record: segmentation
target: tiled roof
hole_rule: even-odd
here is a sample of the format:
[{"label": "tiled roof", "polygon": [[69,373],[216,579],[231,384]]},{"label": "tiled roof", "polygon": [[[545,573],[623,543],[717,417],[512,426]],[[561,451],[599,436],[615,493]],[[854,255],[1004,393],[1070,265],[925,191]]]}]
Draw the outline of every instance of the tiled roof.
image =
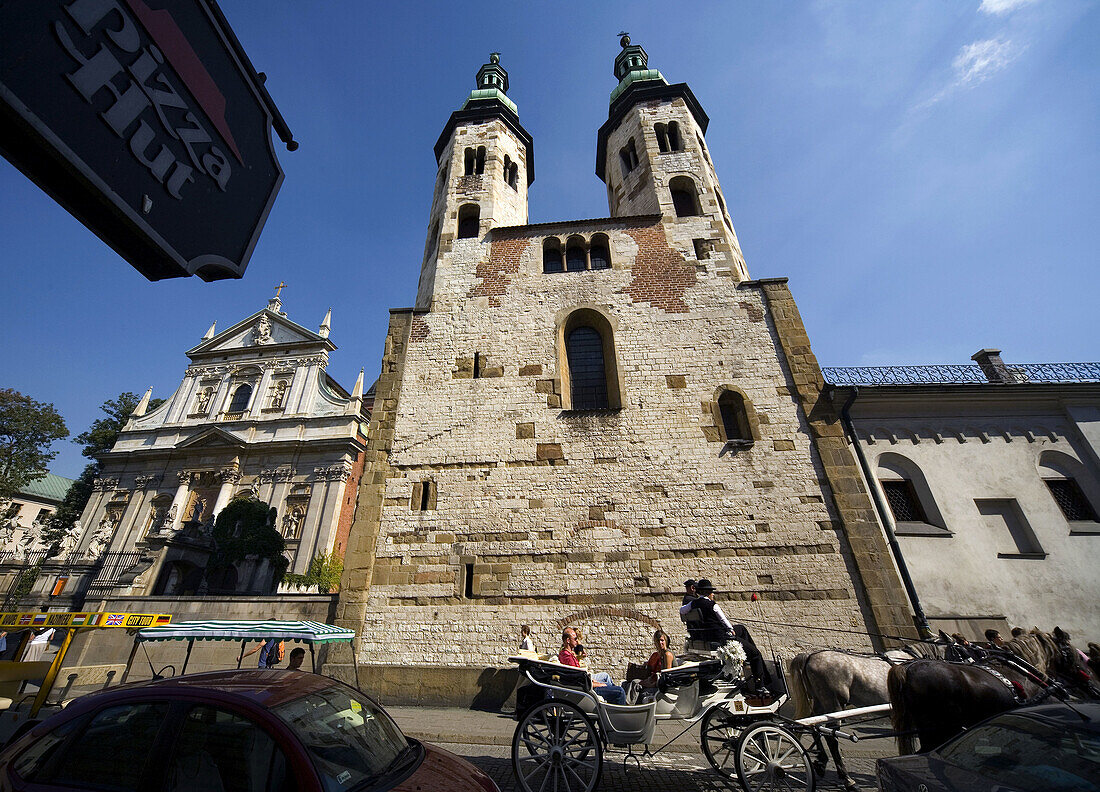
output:
[{"label": "tiled roof", "polygon": [[59,502],[63,499],[75,480],[49,473],[43,477],[29,482],[20,489],[20,494]]}]

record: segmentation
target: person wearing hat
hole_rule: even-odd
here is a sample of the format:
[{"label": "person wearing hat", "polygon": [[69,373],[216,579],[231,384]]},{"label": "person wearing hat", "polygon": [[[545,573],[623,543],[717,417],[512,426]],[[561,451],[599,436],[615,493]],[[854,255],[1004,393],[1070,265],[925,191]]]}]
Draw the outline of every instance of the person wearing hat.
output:
[{"label": "person wearing hat", "polygon": [[700,609],[703,615],[702,624],[704,630],[718,643],[723,645],[730,640],[737,640],[743,647],[758,691],[770,695],[769,686],[773,681],[762,656],[744,624],[733,625],[728,619],[714,600],[715,588],[709,579],[700,579],[696,584],[697,598],[683,605],[680,610],[681,617],[685,618],[692,609]]},{"label": "person wearing hat", "polygon": [[[696,589],[697,581],[694,579],[688,578],[684,583],[685,592],[682,601],[682,606],[688,604],[698,597]],[[686,622],[686,617],[681,610],[681,621]]]}]

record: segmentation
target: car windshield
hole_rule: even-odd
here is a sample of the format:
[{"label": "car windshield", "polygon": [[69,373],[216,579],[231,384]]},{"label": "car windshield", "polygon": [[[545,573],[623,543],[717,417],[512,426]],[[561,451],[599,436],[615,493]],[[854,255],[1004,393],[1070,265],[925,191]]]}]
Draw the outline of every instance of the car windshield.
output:
[{"label": "car windshield", "polygon": [[1100,792],[1100,735],[1075,728],[1062,729],[1025,716],[1005,714],[995,722],[975,728],[939,751],[943,759],[999,783],[1016,788],[1042,789],[1046,792]]},{"label": "car windshield", "polygon": [[366,787],[375,779],[402,764],[408,754],[402,754],[411,745],[396,724],[383,710],[368,699],[355,697],[351,690],[335,685],[273,707],[271,711],[290,726],[310,753],[327,792],[337,792]]}]

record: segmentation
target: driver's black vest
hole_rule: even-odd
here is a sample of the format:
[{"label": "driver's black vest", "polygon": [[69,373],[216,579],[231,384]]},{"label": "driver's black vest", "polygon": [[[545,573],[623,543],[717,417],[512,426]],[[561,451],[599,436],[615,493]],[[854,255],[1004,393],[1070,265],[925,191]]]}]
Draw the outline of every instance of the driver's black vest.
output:
[{"label": "driver's black vest", "polygon": [[715,612],[715,603],[707,597],[700,596],[691,603],[691,609],[701,611],[703,617],[700,628],[710,640],[720,640],[727,637],[729,631]]}]

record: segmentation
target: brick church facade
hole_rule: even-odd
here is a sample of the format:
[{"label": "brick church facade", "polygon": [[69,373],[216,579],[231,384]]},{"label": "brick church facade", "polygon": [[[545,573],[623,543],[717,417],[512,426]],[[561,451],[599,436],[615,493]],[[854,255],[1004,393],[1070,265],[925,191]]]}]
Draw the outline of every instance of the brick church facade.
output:
[{"label": "brick church facade", "polygon": [[645,659],[654,627],[683,635],[677,614],[684,578],[710,577],[731,616],[761,633],[767,619],[771,648],[786,655],[805,646],[839,645],[870,650],[876,634],[916,636],[909,605],[832,403],[821,396],[823,378],[785,279],[750,280],[705,140],[708,118],[687,84],[671,84],[648,64],[647,53],[624,37],[608,119],[598,132],[597,173],[608,188],[609,218],[528,224],[527,191],[534,177],[533,143],[507,93],[508,77],[495,54],[477,74],[477,88],[449,120],[435,148],[438,174],[415,307],[392,311],[338,607],[338,621],[357,629],[364,682],[393,700],[469,702],[515,647],[520,624],[531,624],[540,651],[556,649],[563,625],[581,628],[594,665],[620,676],[627,661]]}]

